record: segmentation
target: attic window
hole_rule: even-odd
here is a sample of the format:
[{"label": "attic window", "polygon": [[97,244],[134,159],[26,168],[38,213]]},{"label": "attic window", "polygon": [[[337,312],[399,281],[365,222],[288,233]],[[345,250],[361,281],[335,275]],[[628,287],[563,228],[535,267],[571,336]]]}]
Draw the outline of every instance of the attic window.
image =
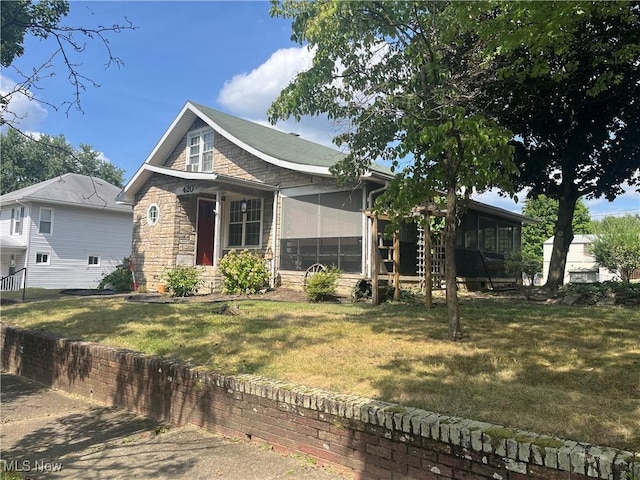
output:
[{"label": "attic window", "polygon": [[210,129],[201,129],[189,133],[187,137],[187,146],[185,170],[189,172],[213,172],[213,166],[214,132]]}]

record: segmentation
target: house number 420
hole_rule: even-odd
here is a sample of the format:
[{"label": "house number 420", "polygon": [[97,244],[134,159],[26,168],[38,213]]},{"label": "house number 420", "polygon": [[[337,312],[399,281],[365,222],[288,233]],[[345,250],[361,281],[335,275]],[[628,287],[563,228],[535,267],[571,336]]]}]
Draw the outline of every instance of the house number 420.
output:
[{"label": "house number 420", "polygon": [[192,185],[188,185],[184,187],[183,188],[183,193],[187,194],[188,193],[192,193],[194,190],[194,186]]}]

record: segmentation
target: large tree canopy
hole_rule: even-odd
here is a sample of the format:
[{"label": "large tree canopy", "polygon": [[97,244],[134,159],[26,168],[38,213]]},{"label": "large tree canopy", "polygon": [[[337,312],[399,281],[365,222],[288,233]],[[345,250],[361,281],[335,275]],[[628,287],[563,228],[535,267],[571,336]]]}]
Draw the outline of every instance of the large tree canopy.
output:
[{"label": "large tree canopy", "polygon": [[610,200],[621,194],[623,183],[640,183],[640,4],[636,2],[499,2],[466,3],[468,11],[466,29],[481,40],[483,57],[498,70],[498,77],[485,88],[486,111],[513,132],[519,175],[516,179],[519,187],[529,187],[531,196],[545,195],[558,201],[557,219],[554,228],[555,239],[547,287],[555,288],[562,284],[568,248],[573,238],[572,221],[577,200],[581,197],[605,197]]},{"label": "large tree canopy", "polygon": [[400,216],[407,215],[413,207],[445,192],[447,212],[445,221],[446,277],[450,338],[458,339],[461,335],[456,293],[455,244],[459,197],[498,185],[509,190],[508,175],[515,172],[509,141],[514,135],[482,114],[477,99],[493,72],[481,65],[474,38],[459,32],[451,4],[442,2],[371,2],[327,0],[301,2],[288,0],[274,3],[273,14],[292,19],[293,39],[315,50],[312,68],[299,74],[272,105],[269,114],[271,120],[323,113],[350,126],[334,141],[349,150],[345,159],[333,170],[343,176],[353,177],[364,172],[375,161],[388,160],[398,174],[377,206]]},{"label": "large tree canopy", "polygon": [[52,137],[45,135],[37,140],[21,134],[12,128],[5,134],[0,134],[0,148],[2,152],[2,161],[0,165],[0,195],[23,188],[66,173],[78,173],[102,179],[117,186],[123,186],[123,170],[108,162],[101,160],[99,154],[87,145],[81,145],[79,150],[75,150],[66,140],[63,135]]}]

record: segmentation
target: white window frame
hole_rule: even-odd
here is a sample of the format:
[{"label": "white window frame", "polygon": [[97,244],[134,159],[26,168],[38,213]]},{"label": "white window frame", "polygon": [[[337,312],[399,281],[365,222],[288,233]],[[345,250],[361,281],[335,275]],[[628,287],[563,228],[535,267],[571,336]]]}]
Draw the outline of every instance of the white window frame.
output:
[{"label": "white window frame", "polygon": [[15,207],[11,209],[11,224],[10,235],[22,235],[24,226],[24,216],[25,206]]},{"label": "white window frame", "polygon": [[[41,207],[39,212],[39,216],[38,229],[39,233],[44,236],[49,236],[53,235],[54,221],[54,213],[55,209],[47,207]],[[43,232],[42,229],[42,214],[43,210],[48,210],[50,213],[50,221],[49,219],[50,227],[49,232]]]},{"label": "white window frame", "polygon": [[[89,267],[99,267],[101,262],[100,261],[100,256],[96,255],[89,255],[88,258],[88,263],[87,263]],[[95,263],[91,263],[91,259],[96,259],[97,262]]]},{"label": "white window frame", "polygon": [[[51,259],[51,257],[50,252],[36,252],[35,259],[35,264],[38,265],[50,265]],[[39,256],[42,257],[42,256],[46,256],[46,261],[42,261],[42,259],[41,258],[39,262]]]},{"label": "white window frame", "polygon": [[[153,226],[157,224],[160,218],[160,209],[158,204],[156,203],[152,203],[147,209],[147,217],[146,215],[148,225]],[[151,213],[154,208],[156,212],[155,218],[154,219]]]},{"label": "white window frame", "polygon": [[[260,213],[259,240],[257,245],[246,245],[246,227],[247,223],[258,223],[256,222],[247,222],[247,214],[242,212],[242,222],[231,222],[231,205],[235,202],[241,202],[243,199],[234,199],[227,202],[226,213],[229,220],[226,224],[225,241],[226,248],[228,248],[260,249],[262,247],[263,239],[264,215],[264,198],[253,197],[244,199],[248,202],[252,200],[258,200],[260,203]],[[229,243],[230,229],[230,224],[242,224],[241,245],[233,245]]]},{"label": "white window frame", "polygon": [[[213,172],[215,139],[214,130],[210,128],[202,128],[197,130],[192,131],[187,134],[187,141],[185,163],[185,171],[194,172],[202,172],[209,173]],[[205,136],[211,134],[210,142],[205,142]],[[206,158],[210,158],[210,166],[204,164]]]}]

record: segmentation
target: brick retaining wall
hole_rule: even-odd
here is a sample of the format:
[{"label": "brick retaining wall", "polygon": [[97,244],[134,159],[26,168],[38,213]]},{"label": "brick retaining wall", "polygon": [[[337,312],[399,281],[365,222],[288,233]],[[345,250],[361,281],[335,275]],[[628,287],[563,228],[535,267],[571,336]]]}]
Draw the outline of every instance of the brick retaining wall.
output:
[{"label": "brick retaining wall", "polygon": [[70,340],[3,325],[0,334],[3,370],[29,378],[51,387],[121,407],[177,425],[192,424],[229,436],[269,443],[279,452],[310,455],[322,464],[350,472],[356,479],[493,480],[584,480],[592,478],[626,480],[626,473],[634,473],[640,480],[640,461],[629,452],[566,441],[498,427],[494,425],[453,417],[354,396],[343,395],[251,375],[223,376],[177,361],[144,355],[140,353]]}]

